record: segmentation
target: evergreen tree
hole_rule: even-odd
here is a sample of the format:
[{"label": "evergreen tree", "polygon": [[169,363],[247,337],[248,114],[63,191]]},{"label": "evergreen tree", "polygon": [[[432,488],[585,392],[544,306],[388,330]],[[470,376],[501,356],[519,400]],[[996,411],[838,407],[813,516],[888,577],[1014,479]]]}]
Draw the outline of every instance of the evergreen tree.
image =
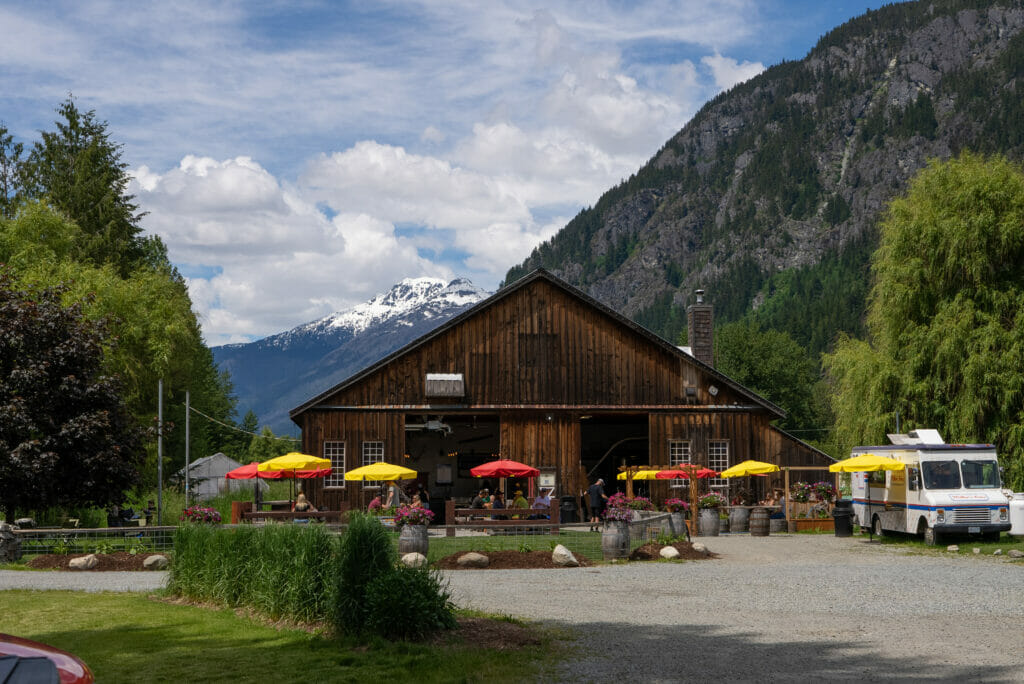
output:
[{"label": "evergreen tree", "polygon": [[23,148],[23,143],[15,142],[4,126],[0,123],[0,218],[9,218],[13,216],[23,197],[23,191],[20,178]]}]

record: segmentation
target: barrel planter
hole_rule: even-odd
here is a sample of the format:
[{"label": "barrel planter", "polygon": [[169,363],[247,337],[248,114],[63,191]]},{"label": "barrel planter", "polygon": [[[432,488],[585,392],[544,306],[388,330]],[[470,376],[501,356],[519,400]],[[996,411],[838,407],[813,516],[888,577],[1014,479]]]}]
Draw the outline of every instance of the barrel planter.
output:
[{"label": "barrel planter", "polygon": [[413,525],[407,524],[401,526],[398,542],[398,551],[400,556],[410,553],[419,553],[426,557],[428,554],[428,540],[427,525]]},{"label": "barrel planter", "polygon": [[624,521],[605,521],[602,533],[601,541],[603,557],[606,560],[610,560],[628,557],[630,550],[630,544],[629,523]]},{"label": "barrel planter", "polygon": [[737,507],[730,510],[730,532],[747,532],[749,528],[750,509],[747,508]]},{"label": "barrel planter", "polygon": [[669,515],[670,526],[672,530],[672,534],[675,536],[686,536],[687,532],[686,527],[685,514],[681,512],[674,512]]},{"label": "barrel planter", "polygon": [[700,536],[719,536],[720,526],[719,510],[716,508],[707,508],[705,509],[700,509],[698,520],[698,530]]},{"label": "barrel planter", "polygon": [[749,529],[751,536],[768,536],[770,532],[770,514],[768,509],[760,508],[756,508],[750,513],[749,520]]}]

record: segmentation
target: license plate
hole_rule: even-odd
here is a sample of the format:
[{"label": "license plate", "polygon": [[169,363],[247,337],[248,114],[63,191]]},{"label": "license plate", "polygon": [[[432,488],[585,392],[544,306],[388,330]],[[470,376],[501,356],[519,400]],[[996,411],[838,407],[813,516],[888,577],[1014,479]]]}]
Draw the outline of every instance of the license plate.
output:
[{"label": "license plate", "polygon": [[978,526],[970,526],[968,530],[969,533],[980,533],[981,531],[980,527]]}]

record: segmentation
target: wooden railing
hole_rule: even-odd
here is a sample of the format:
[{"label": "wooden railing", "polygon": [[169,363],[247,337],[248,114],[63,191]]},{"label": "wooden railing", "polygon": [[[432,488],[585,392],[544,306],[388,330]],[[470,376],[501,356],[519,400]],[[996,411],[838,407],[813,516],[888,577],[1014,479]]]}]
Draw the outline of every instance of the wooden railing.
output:
[{"label": "wooden railing", "polygon": [[[446,536],[454,537],[457,529],[481,529],[511,527],[546,528],[553,535],[559,535],[560,511],[557,502],[553,500],[549,508],[516,508],[492,509],[456,508],[456,501],[447,499],[445,506]],[[493,519],[497,515],[506,519]]]},{"label": "wooden railing", "polygon": [[273,521],[304,519],[311,520],[320,520],[326,522],[340,522],[343,511],[245,511],[240,514],[243,522],[251,522],[257,520],[275,520]]}]

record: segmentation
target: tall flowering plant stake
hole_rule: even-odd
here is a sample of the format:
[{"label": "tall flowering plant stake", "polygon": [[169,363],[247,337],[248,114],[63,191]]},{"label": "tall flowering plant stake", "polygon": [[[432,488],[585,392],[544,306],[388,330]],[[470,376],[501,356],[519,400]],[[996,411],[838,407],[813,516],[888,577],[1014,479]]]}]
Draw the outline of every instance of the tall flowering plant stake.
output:
[{"label": "tall flowering plant stake", "polygon": [[183,510],[179,518],[180,521],[199,523],[218,524],[222,522],[221,515],[216,509],[198,505],[194,505]]},{"label": "tall flowering plant stake", "polygon": [[421,507],[416,507],[408,505],[402,505],[395,510],[394,519],[395,525],[426,525],[433,521],[434,515],[432,511]]}]

